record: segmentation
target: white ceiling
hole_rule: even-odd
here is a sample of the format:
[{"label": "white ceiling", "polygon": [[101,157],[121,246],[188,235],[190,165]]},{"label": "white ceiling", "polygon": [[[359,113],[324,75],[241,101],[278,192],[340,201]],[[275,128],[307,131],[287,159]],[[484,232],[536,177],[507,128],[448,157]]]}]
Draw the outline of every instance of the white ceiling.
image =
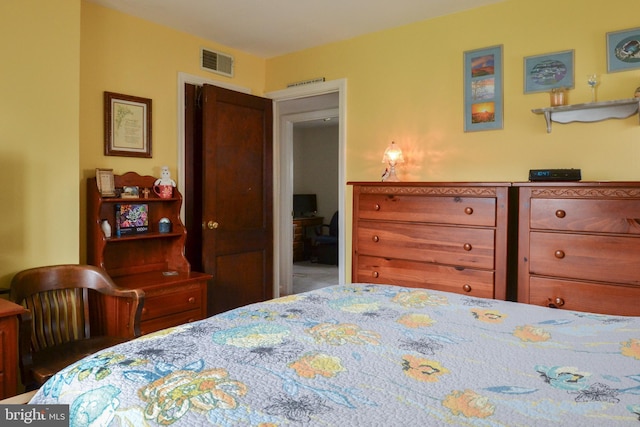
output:
[{"label": "white ceiling", "polygon": [[269,58],[337,41],[349,39],[361,35],[500,2],[505,0],[325,0],[314,2],[307,0],[88,0],[94,3],[204,38],[223,45],[264,58]]}]

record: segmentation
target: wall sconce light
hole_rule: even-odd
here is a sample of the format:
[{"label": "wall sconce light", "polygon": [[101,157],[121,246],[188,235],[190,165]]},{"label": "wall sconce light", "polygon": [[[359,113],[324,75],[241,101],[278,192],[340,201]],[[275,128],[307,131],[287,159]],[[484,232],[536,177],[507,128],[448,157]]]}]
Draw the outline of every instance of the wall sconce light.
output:
[{"label": "wall sconce light", "polygon": [[392,141],[390,145],[386,149],[384,153],[382,163],[389,163],[389,168],[385,172],[383,176],[382,181],[394,182],[398,182],[400,181],[396,174],[395,167],[397,163],[403,163],[404,161],[402,150]]}]

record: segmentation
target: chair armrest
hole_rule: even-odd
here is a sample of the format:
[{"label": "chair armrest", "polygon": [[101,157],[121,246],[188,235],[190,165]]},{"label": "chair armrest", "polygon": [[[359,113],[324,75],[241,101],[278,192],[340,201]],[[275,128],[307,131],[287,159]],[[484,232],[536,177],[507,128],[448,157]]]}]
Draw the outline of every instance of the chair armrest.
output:
[{"label": "chair armrest", "polygon": [[143,290],[139,289],[128,289],[119,287],[114,284],[113,286],[103,287],[98,291],[104,294],[115,297],[131,300],[131,308],[129,311],[129,318],[127,326],[129,336],[138,337],[141,335],[140,328],[141,316],[144,303],[145,294]]},{"label": "chair armrest", "polygon": [[322,224],[317,226],[316,225],[315,232],[316,236],[320,236],[324,234],[324,230],[325,228],[330,229],[330,226],[327,224]]},{"label": "chair armrest", "polygon": [[143,290],[137,289],[127,289],[117,288],[114,296],[131,299],[131,308],[129,315],[128,329],[130,336],[137,337],[141,336],[140,325],[142,312],[144,304],[145,294]]}]

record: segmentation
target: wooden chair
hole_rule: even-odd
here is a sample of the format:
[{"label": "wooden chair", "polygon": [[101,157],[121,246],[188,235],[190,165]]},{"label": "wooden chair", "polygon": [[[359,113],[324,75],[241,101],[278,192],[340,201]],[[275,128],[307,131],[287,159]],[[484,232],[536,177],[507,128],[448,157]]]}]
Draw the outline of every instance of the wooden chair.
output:
[{"label": "wooden chair", "polygon": [[[32,320],[30,328],[21,327],[19,350],[22,381],[28,391],[39,387],[58,371],[90,354],[140,335],[140,318],[144,301],[144,292],[136,289],[132,290],[119,288],[104,271],[94,266],[73,264],[47,266],[29,269],[18,273],[12,278],[10,294],[11,300],[26,307],[31,313]],[[100,316],[100,299],[97,293],[111,296],[131,299],[128,337],[100,336],[101,321]],[[94,327],[93,334],[91,328],[92,322]]]}]

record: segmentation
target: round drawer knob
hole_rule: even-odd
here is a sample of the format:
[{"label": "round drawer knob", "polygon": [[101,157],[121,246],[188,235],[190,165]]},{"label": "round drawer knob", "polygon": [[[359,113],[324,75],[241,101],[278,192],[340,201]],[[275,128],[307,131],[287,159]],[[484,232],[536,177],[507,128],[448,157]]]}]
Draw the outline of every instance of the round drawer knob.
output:
[{"label": "round drawer knob", "polygon": [[472,247],[472,245],[468,243],[465,243],[463,246],[464,250],[467,251],[471,251]]},{"label": "round drawer knob", "polygon": [[372,237],[372,241],[375,242],[379,242],[380,238],[379,240],[379,236],[375,235]]},{"label": "round drawer knob", "polygon": [[192,304],[195,303],[195,297],[190,297],[188,300],[188,302]]},{"label": "round drawer knob", "polygon": [[554,298],[549,300],[549,304],[548,304],[550,308],[557,308],[562,307],[565,303],[565,302],[562,298],[558,297],[556,297]]},{"label": "round drawer knob", "polygon": [[379,211],[381,207],[379,204],[375,204],[374,209],[377,211]]},{"label": "round drawer knob", "polygon": [[473,212],[473,208],[469,207],[466,207],[464,210],[464,211],[467,215],[471,215]]},{"label": "round drawer knob", "polygon": [[463,287],[463,290],[466,292],[471,292],[472,289],[470,285],[469,284],[465,284]]},{"label": "round drawer knob", "polygon": [[554,254],[556,258],[561,259],[565,257],[565,252],[561,250],[556,250]]},{"label": "round drawer knob", "polygon": [[147,309],[146,307],[143,307],[141,312],[142,314],[146,314],[148,310]]},{"label": "round drawer knob", "polygon": [[557,210],[556,209],[555,216],[558,218],[564,218],[566,216],[566,212],[563,210],[559,210],[561,209]]},{"label": "round drawer knob", "polygon": [[378,278],[379,276],[379,272],[377,271],[373,271],[372,274],[373,278]]}]

